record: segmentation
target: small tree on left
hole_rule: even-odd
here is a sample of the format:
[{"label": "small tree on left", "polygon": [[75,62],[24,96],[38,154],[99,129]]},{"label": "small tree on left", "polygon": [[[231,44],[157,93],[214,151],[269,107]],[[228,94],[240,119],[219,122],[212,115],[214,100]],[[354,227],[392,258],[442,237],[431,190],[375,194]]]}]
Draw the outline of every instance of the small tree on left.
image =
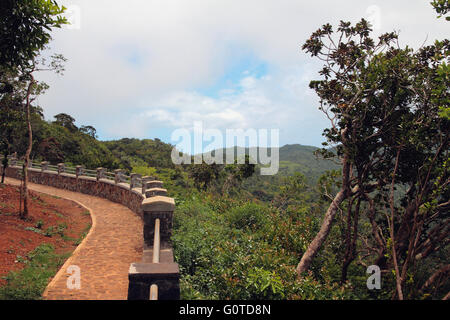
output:
[{"label": "small tree on left", "polygon": [[[28,168],[32,146],[31,105],[37,95],[41,94],[48,86],[35,80],[34,72],[44,70],[52,70],[58,73],[63,71],[62,63],[66,60],[60,55],[52,55],[50,62],[40,56],[42,52],[51,39],[50,32],[53,28],[59,28],[68,21],[62,15],[65,9],[52,0],[1,0],[0,5],[0,102],[9,101],[8,96],[19,100],[25,114],[28,136],[28,146],[24,158],[23,173],[24,203],[21,218],[26,219],[28,215]],[[2,102],[0,106],[2,113],[7,108]]]}]

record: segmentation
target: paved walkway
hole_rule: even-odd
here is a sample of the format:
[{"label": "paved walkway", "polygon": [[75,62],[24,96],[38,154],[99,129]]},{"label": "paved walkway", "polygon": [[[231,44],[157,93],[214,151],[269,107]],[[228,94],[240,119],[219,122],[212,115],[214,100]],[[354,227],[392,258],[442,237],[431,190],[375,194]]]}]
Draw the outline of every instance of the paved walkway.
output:
[{"label": "paved walkway", "polygon": [[[128,271],[131,263],[141,261],[143,240],[142,232],[143,228],[141,218],[125,206],[100,198],[83,194],[37,184],[29,183],[29,189],[75,201],[85,207],[91,212],[92,226],[87,236],[65,263],[47,287],[44,293],[44,299],[55,300],[63,300],[67,299],[74,300],[112,300],[127,299],[128,283]],[[67,279],[72,275],[66,272],[70,265],[75,265],[80,268],[81,276],[81,289],[67,289]],[[7,178],[5,183],[17,185],[21,183],[18,180]]]}]

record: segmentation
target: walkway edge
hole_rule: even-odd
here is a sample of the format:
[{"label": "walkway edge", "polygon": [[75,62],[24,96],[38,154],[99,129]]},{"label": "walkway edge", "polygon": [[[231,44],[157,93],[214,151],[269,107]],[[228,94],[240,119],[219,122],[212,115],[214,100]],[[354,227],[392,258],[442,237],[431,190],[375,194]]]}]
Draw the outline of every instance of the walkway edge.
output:
[{"label": "walkway edge", "polygon": [[[71,263],[78,254],[81,249],[86,245],[87,241],[93,233],[96,228],[96,217],[94,211],[90,208],[79,202],[79,201],[58,195],[34,190],[32,185],[29,185],[29,189],[39,193],[46,194],[50,196],[57,196],[66,200],[71,201],[79,205],[89,211],[92,223],[91,227],[88,233],[84,238],[81,243],[77,246],[70,256],[61,267],[56,274],[49,283],[43,293],[42,296],[43,299],[46,299],[48,293],[55,285],[58,280],[67,274],[66,272],[67,268],[71,265]],[[6,178],[6,183],[8,184],[11,182],[19,182],[18,180],[11,178]],[[16,186],[18,185],[12,184],[10,184]]]},{"label": "walkway edge", "polygon": [[93,210],[84,205],[78,201],[69,198],[61,197],[61,198],[72,201],[76,203],[84,208],[90,212],[91,219],[92,223],[91,227],[88,233],[84,238],[81,243],[77,246],[70,256],[65,262],[47,286],[42,295],[43,300],[47,298],[48,293],[56,284],[59,279],[68,274],[66,271],[81,249],[86,245],[87,241],[96,228],[96,217]]}]

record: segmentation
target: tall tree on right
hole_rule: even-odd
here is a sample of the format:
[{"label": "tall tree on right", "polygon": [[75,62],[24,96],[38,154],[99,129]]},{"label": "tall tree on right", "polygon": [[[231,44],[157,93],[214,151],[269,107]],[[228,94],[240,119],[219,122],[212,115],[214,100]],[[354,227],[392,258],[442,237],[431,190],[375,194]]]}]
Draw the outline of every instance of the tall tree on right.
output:
[{"label": "tall tree on right", "polygon": [[[448,106],[449,92],[449,77],[441,70],[446,70],[450,46],[448,40],[440,41],[415,51],[409,48],[399,48],[396,33],[383,34],[376,41],[370,37],[371,29],[367,21],[363,19],[352,27],[350,22],[341,22],[335,33],[331,25],[326,24],[312,34],[303,46],[304,50],[325,63],[319,74],[323,77],[318,81],[311,81],[310,87],[315,90],[320,99],[320,109],[330,121],[331,127],[323,131],[327,141],[324,146],[337,148],[336,154],[323,150],[325,156],[339,158],[342,164],[342,178],[339,184],[339,189],[332,199],[319,231],[303,255],[297,267],[299,278],[308,270],[313,260],[328,237],[337,213],[341,211],[346,222],[345,251],[342,267],[342,281],[346,281],[348,267],[356,259],[363,264],[377,264],[384,270],[395,274],[395,289],[391,297],[400,299],[425,292],[432,282],[449,272],[448,261],[444,262],[429,274],[429,278],[406,286],[406,282],[424,260],[442,250],[448,250],[449,234],[449,156],[449,119],[443,115],[442,106]],[[370,237],[362,239],[360,228],[362,218],[372,227]]]},{"label": "tall tree on right", "polygon": [[[433,0],[431,3],[431,4],[435,10],[439,15],[438,18],[439,18],[446,15],[450,10],[450,5],[448,0]],[[450,21],[450,17],[448,15],[445,20]]]}]

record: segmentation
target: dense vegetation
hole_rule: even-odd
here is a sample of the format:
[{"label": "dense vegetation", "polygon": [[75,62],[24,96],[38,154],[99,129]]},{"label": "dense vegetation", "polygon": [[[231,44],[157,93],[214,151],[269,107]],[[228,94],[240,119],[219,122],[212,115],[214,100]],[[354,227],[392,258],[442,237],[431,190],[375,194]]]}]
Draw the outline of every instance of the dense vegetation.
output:
[{"label": "dense vegetation", "polygon": [[[270,177],[258,176],[258,168],[249,163],[221,165],[173,165],[169,158],[173,147],[158,140],[125,139],[103,142],[96,139],[95,127],[87,126],[77,127],[73,118],[66,114],[55,115],[55,121],[45,121],[30,97],[40,94],[47,88],[36,83],[32,75],[34,68],[28,71],[25,83],[15,68],[2,72],[1,113],[1,145],[4,158],[13,151],[26,158],[84,165],[88,167],[120,168],[161,179],[176,202],[173,243],[176,257],[182,272],[182,297],[208,299],[449,299],[449,233],[449,105],[450,69],[448,65],[450,46],[448,39],[415,50],[399,47],[397,33],[388,33],[372,40],[370,24],[363,19],[355,25],[342,21],[336,28],[327,23],[313,33],[301,49],[324,63],[317,80],[311,81],[310,87],[320,98],[320,109],[331,122],[325,133],[324,149],[292,145],[280,148],[280,173]],[[366,269],[375,264],[381,269],[381,289],[368,290]],[[448,1],[432,1],[438,15],[447,15],[449,8]],[[54,16],[61,11],[51,7],[47,15]],[[317,153],[327,160],[317,160],[313,153]],[[11,59],[11,63],[23,64],[22,60]],[[58,25],[60,20],[48,22]]]}]

